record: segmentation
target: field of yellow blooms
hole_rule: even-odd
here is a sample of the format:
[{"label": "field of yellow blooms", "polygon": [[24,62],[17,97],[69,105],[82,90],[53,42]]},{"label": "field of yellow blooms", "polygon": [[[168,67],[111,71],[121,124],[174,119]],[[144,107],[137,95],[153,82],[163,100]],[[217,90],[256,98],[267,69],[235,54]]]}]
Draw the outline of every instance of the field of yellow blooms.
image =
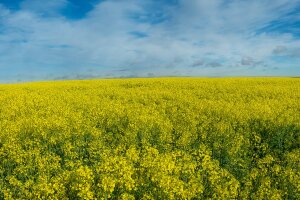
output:
[{"label": "field of yellow blooms", "polygon": [[181,199],[300,199],[300,78],[151,78],[149,79],[121,79],[78,81],[62,81],[0,85],[0,199]]}]

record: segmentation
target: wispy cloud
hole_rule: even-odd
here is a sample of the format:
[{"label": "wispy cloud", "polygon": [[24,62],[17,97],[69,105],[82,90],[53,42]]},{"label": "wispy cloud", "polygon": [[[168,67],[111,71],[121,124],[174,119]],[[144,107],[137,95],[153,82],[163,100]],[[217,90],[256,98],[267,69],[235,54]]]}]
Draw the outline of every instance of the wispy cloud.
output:
[{"label": "wispy cloud", "polygon": [[292,57],[300,58],[300,47],[294,48],[289,48],[285,46],[277,46],[273,51],[273,55],[278,56],[283,56],[291,58]]},{"label": "wispy cloud", "polygon": [[[113,76],[184,75],[206,76],[225,75],[300,75],[300,58],[299,54],[300,38],[299,32],[300,0],[255,0],[251,1],[233,0],[229,1],[221,0],[212,0],[208,1],[200,0],[193,1],[175,0],[154,1],[142,0],[117,0],[95,1],[81,10],[76,9],[76,1],[66,0],[41,1],[35,0],[25,0],[19,2],[17,10],[10,8],[9,4],[0,5],[0,79],[6,81],[20,79],[24,80],[41,79],[54,79],[60,77],[69,77],[74,74],[79,77],[98,77]],[[82,13],[75,16],[71,9]],[[122,69],[128,69],[125,73]]]},{"label": "wispy cloud", "polygon": [[55,16],[59,14],[59,10],[60,12],[66,5],[67,7],[68,1],[66,0],[55,0],[49,1],[31,0],[25,0],[21,2],[20,3],[20,9],[23,11],[33,12],[34,13],[41,16],[47,16],[45,17]]}]

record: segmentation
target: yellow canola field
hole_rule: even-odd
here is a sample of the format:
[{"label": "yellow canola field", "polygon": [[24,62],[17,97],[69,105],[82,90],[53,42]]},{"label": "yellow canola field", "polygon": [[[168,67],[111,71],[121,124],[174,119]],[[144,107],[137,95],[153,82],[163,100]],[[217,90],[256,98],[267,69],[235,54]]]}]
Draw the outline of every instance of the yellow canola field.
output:
[{"label": "yellow canola field", "polygon": [[300,199],[300,78],[152,78],[150,79],[123,79],[76,81],[62,81],[0,85],[0,199],[181,199]]}]

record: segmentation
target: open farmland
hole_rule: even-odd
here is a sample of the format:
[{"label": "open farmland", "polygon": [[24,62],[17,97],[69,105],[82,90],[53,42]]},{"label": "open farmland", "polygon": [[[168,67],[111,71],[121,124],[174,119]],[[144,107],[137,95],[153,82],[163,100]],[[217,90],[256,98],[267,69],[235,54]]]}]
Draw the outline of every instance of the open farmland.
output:
[{"label": "open farmland", "polygon": [[0,199],[161,199],[300,199],[300,78],[152,78],[150,79],[122,79],[79,81],[64,81],[0,85]]}]

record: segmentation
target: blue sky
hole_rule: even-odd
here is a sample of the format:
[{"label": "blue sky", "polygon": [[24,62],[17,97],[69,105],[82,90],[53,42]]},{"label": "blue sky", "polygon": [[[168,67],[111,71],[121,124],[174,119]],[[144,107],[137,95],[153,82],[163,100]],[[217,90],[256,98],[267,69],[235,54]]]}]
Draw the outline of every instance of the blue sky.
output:
[{"label": "blue sky", "polygon": [[0,0],[0,82],[8,82],[42,80],[59,79],[74,79],[104,77],[168,76],[300,76],[300,0],[159,0],[53,0],[49,1],[37,0]]}]

